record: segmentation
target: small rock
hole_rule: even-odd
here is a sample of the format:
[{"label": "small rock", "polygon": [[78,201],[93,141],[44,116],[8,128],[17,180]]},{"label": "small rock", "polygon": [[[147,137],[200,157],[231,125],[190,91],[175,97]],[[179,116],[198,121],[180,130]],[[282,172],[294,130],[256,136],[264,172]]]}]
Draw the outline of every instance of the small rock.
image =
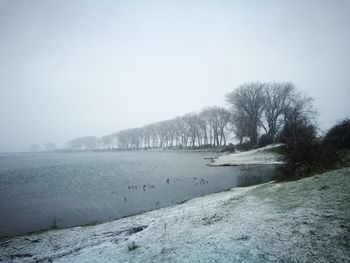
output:
[{"label": "small rock", "polygon": [[243,235],[237,238],[235,239],[238,240],[247,240],[250,238],[246,235]]},{"label": "small rock", "polygon": [[136,244],[133,240],[132,242],[128,244],[128,250],[130,251],[134,250],[140,246],[136,245]]},{"label": "small rock", "polygon": [[329,189],[330,187],[326,185],[324,185],[320,188],[319,189],[320,191],[323,190]]}]

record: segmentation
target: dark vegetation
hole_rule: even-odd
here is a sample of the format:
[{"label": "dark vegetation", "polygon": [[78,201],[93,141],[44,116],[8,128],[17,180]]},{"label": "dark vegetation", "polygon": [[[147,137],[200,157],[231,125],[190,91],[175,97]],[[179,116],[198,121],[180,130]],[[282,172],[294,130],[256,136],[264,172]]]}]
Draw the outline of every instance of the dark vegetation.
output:
[{"label": "dark vegetation", "polygon": [[324,143],[330,145],[331,145],[338,149],[350,149],[350,119],[348,118],[340,122],[329,130],[325,136],[324,139]]},{"label": "dark vegetation", "polygon": [[286,123],[281,131],[279,135],[279,140],[286,144],[285,152],[286,162],[285,172],[291,177],[300,178],[333,169],[349,165],[349,158],[350,144],[346,142],[350,142],[350,120],[346,119],[340,122],[329,130],[325,135],[321,137],[317,135],[317,127],[309,119],[301,118]]},{"label": "dark vegetation", "polygon": [[263,147],[273,143],[274,142],[274,138],[271,136],[267,134],[262,134],[264,135],[261,135],[259,139],[259,143],[258,145],[259,147]]}]

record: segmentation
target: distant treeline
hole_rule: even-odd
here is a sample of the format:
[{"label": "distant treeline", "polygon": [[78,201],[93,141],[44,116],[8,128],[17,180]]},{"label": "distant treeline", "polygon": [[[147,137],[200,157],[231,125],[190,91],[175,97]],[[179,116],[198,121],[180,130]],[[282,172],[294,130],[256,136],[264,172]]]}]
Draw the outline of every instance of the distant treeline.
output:
[{"label": "distant treeline", "polygon": [[37,152],[42,151],[51,152],[56,150],[57,148],[55,142],[51,142],[47,142],[44,144],[43,145],[35,144],[30,145],[29,150],[31,152]]},{"label": "distant treeline", "polygon": [[238,140],[240,144],[244,143],[254,146],[260,143],[274,143],[280,135],[280,131],[285,124],[304,118],[309,120],[314,114],[312,100],[309,96],[297,90],[293,84],[288,82],[276,83],[268,83],[254,82],[242,85],[225,96],[227,108],[219,107],[207,107],[197,113],[190,113],[183,116],[146,125],[142,127],[126,129],[98,138],[94,136],[81,137],[70,140],[67,144],[68,148],[79,150],[116,149],[130,150],[135,149],[176,147],[181,148],[212,147],[225,146],[227,142],[234,138]]}]

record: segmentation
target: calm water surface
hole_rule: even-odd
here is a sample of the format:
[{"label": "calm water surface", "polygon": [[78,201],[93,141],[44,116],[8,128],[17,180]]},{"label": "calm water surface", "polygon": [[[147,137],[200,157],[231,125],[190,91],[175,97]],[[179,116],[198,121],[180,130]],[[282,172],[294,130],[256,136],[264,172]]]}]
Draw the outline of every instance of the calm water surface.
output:
[{"label": "calm water surface", "polygon": [[224,167],[210,167],[206,165],[208,161],[203,158],[213,156],[209,153],[189,152],[104,152],[102,153],[36,153],[0,154],[0,236],[11,235],[58,227],[59,228],[86,224],[97,223],[183,202],[191,198],[228,189],[237,186],[244,186],[273,180],[280,175],[273,166],[261,166],[252,168]]}]

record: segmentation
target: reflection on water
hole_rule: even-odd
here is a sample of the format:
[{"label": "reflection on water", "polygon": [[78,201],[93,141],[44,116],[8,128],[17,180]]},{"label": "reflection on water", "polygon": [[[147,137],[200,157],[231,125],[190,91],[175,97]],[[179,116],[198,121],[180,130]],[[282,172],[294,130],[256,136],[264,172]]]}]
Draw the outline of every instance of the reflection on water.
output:
[{"label": "reflection on water", "polygon": [[274,166],[261,166],[240,168],[236,167],[209,167],[204,159],[209,153],[184,152],[110,152],[108,153],[95,153],[5,154],[0,154],[0,236],[10,235],[45,229],[96,223],[119,218],[153,209],[181,203],[191,198],[228,189],[237,186],[245,186],[269,181],[281,176]]}]

